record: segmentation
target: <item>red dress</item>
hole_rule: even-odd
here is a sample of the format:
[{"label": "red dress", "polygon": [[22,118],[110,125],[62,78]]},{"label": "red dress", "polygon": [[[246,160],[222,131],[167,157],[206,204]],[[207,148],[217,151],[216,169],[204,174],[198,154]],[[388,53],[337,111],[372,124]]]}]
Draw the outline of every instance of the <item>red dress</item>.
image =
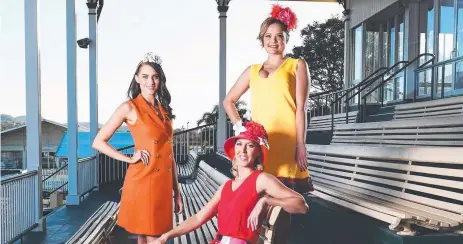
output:
[{"label": "red dress", "polygon": [[256,184],[257,178],[261,172],[259,171],[255,171],[249,175],[235,191],[232,190],[232,180],[227,181],[222,189],[220,201],[218,205],[218,230],[216,238],[210,243],[217,243],[221,236],[226,236],[241,239],[250,243],[254,243],[257,241],[259,233],[259,229],[253,231],[247,227],[247,220],[259,199],[259,196],[256,190]]}]

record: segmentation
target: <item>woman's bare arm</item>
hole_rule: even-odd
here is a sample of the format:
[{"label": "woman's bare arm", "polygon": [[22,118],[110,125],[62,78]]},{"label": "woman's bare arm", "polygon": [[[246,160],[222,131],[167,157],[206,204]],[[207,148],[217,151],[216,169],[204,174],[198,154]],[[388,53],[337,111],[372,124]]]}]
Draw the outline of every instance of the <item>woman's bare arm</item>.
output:
[{"label": "woman's bare arm", "polygon": [[264,203],[271,206],[280,206],[286,211],[290,213],[294,213],[305,214],[308,210],[308,206],[305,201],[303,197],[298,193],[292,190],[285,186],[275,177],[267,173],[261,173],[258,178],[256,185],[256,189],[259,193],[263,192],[267,194],[263,198]]},{"label": "woman's bare arm", "polygon": [[125,122],[130,122],[134,119],[136,120],[133,109],[129,102],[125,102],[119,106],[111,117],[106,123],[100,130],[96,136],[93,142],[92,147],[102,153],[114,159],[129,163],[131,159],[127,156],[113,148],[108,142],[118,128]]},{"label": "woman's bare arm", "polygon": [[171,239],[188,233],[198,228],[205,223],[211,219],[217,214],[219,201],[220,201],[221,193],[223,186],[222,184],[217,191],[208,203],[197,213],[193,216],[189,218],[181,224],[163,235],[162,238]]},{"label": "woman's bare arm", "polygon": [[309,94],[310,80],[310,75],[305,60],[300,59],[298,61],[296,73],[296,132],[297,140],[296,142],[298,146],[305,146],[306,126],[306,115],[307,117],[306,105],[308,98]]},{"label": "woman's bare arm", "polygon": [[232,123],[236,123],[240,119],[237,108],[236,108],[235,104],[245,92],[249,89],[250,71],[250,67],[247,67],[244,71],[240,76],[233,86],[229,91],[226,96],[223,102],[223,104],[225,111],[230,119]]}]

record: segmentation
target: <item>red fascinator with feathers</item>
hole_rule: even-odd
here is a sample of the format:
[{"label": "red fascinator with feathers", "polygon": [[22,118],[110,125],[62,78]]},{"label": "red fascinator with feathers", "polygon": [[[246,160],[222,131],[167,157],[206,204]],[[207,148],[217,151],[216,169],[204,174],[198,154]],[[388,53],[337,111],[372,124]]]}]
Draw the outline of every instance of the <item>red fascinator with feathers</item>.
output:
[{"label": "red fascinator with feathers", "polygon": [[224,144],[224,151],[228,158],[232,161],[235,156],[235,144],[236,140],[241,139],[247,139],[254,142],[260,146],[262,154],[262,165],[266,161],[269,148],[268,140],[268,136],[266,131],[262,125],[256,122],[252,121],[246,121],[243,125],[239,130],[239,134],[226,140]]},{"label": "red fascinator with feathers", "polygon": [[281,5],[275,4],[272,8],[271,17],[280,21],[286,25],[287,27],[288,32],[289,32],[295,28],[296,28],[297,22],[297,18],[294,12],[288,7],[282,7]]}]

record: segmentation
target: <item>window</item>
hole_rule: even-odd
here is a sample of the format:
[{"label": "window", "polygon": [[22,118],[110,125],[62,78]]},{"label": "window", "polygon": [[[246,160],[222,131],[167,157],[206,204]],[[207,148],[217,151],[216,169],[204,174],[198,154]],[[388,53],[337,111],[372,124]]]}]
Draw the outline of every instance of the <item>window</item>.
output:
[{"label": "window", "polygon": [[396,39],[396,33],[395,22],[393,18],[392,20],[390,20],[388,25],[389,27],[389,62],[390,66],[394,65],[396,62],[395,63]]},{"label": "window", "polygon": [[439,30],[439,47],[438,60],[443,61],[452,58],[452,54],[454,49],[454,42],[455,20],[455,12],[454,10],[455,4],[454,0],[440,0],[440,7]]},{"label": "window", "polygon": [[368,76],[380,67],[379,48],[380,47],[379,38],[380,25],[378,24],[371,24],[367,23],[366,26],[366,30],[365,53],[365,75]]},{"label": "window", "polygon": [[[435,54],[434,53],[434,14],[435,16],[434,0],[427,0],[420,3],[419,26],[420,54],[427,53]],[[424,57],[420,59],[420,64],[424,63],[431,58],[429,57]]]},{"label": "window", "polygon": [[463,56],[463,0],[457,0],[457,31],[456,29],[457,38],[456,42],[457,46],[457,55],[458,57]]},{"label": "window", "polygon": [[1,154],[1,168],[4,169],[22,169],[23,167],[23,152],[21,151],[2,151]]},{"label": "window", "polygon": [[362,43],[362,25],[354,29],[354,80],[360,81],[362,78]]}]

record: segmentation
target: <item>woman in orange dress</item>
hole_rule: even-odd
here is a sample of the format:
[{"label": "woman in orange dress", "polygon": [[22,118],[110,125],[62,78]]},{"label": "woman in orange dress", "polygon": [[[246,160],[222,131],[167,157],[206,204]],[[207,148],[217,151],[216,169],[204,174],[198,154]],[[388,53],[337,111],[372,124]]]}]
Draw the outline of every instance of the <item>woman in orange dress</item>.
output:
[{"label": "woman in orange dress", "polygon": [[234,125],[235,133],[242,126],[242,122],[234,105],[249,88],[251,93],[251,105],[252,119],[262,124],[268,132],[269,144],[273,146],[269,153],[269,160],[265,167],[264,171],[275,176],[282,181],[285,185],[301,194],[305,194],[313,190],[313,188],[308,169],[305,144],[306,124],[306,111],[305,106],[308,96],[308,92],[310,85],[310,79],[306,62],[304,60],[285,57],[284,52],[289,33],[294,28],[297,21],[295,14],[288,8],[274,5],[270,16],[262,23],[258,37],[262,46],[268,54],[267,60],[262,64],[255,64],[248,67],[239,78],[228,93],[223,102],[224,109]]},{"label": "woman in orange dress", "polygon": [[[100,130],[93,143],[95,149],[115,159],[129,163],[123,187],[118,218],[118,225],[124,228],[129,232],[138,235],[138,243],[152,243],[162,234],[173,228],[173,204],[171,199],[174,198],[176,212],[181,213],[183,209],[178,183],[178,179],[174,160],[172,139],[173,135],[172,122],[174,118],[170,104],[171,98],[166,86],[166,79],[158,57],[148,53],[144,60],[138,64],[127,94],[131,99],[121,104],[108,121]],[[108,141],[123,122],[127,124],[135,143],[135,152],[131,158],[109,146]]]}]

